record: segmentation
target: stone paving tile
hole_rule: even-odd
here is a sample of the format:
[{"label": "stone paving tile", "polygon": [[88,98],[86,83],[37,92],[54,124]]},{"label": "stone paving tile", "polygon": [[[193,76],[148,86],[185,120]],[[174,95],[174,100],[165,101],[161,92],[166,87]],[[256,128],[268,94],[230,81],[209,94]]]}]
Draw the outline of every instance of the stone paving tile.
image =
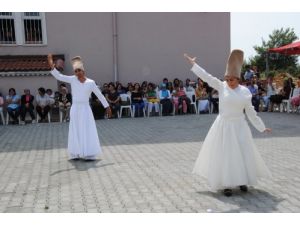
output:
[{"label": "stone paving tile", "polygon": [[228,198],[219,193],[210,193],[204,179],[191,173],[195,161],[208,130],[217,115],[193,115],[170,117],[130,118],[96,121],[103,152],[99,160],[92,162],[69,162],[66,150],[68,129],[68,123],[37,124],[22,126],[0,126],[0,212],[28,213],[32,212],[51,213],[55,212],[122,213],[163,213],[224,212],[228,213],[243,212],[300,212],[300,128],[299,123],[300,115],[281,113],[260,113],[267,126],[273,128],[272,134],[261,134],[252,128],[255,142],[262,156],[273,175],[272,180],[263,180],[257,186],[249,188],[249,193],[245,194],[235,190],[232,197]]}]

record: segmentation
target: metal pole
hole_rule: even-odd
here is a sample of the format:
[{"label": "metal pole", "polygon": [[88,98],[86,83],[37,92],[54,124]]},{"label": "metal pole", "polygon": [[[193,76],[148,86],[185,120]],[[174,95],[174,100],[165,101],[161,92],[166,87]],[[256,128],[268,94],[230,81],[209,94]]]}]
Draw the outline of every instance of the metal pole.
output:
[{"label": "metal pole", "polygon": [[117,26],[117,13],[115,12],[112,13],[113,32],[113,64],[114,80],[115,82],[118,81],[118,47],[117,43],[118,39]]}]

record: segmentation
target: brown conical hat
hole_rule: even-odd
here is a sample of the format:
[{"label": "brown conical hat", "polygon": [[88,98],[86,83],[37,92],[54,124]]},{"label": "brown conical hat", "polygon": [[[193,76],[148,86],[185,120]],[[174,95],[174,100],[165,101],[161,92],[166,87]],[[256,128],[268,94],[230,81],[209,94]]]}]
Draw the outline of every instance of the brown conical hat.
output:
[{"label": "brown conical hat", "polygon": [[83,62],[80,56],[77,56],[71,59],[72,66],[74,71],[77,69],[80,69],[84,71]]},{"label": "brown conical hat", "polygon": [[240,78],[241,74],[241,71],[243,63],[243,58],[244,54],[242,50],[237,49],[233,49],[228,59],[226,69],[225,76],[233,76],[239,78]]}]

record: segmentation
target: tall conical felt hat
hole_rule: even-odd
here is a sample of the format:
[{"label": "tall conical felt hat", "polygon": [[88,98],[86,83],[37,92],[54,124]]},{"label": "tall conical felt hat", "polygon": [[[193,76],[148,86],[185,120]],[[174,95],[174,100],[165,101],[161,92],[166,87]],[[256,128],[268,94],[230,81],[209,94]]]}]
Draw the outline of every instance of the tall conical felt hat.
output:
[{"label": "tall conical felt hat", "polygon": [[80,69],[84,71],[83,62],[80,56],[77,56],[71,59],[72,66],[74,71],[77,69]]},{"label": "tall conical felt hat", "polygon": [[242,50],[237,49],[233,49],[228,59],[226,69],[225,76],[233,76],[239,78],[240,78],[241,74],[241,71],[243,63],[243,58],[244,54]]}]

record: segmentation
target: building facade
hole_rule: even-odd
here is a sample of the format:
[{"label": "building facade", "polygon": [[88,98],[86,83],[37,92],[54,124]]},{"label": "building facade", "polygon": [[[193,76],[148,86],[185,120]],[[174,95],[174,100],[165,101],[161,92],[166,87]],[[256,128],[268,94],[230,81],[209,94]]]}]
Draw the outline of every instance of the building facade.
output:
[{"label": "building facade", "polygon": [[[0,56],[13,55],[46,55],[50,53],[65,56],[65,74],[72,74],[72,69],[70,63],[70,58],[79,55],[83,58],[87,75],[101,85],[105,82],[115,81],[117,80],[126,85],[129,82],[141,82],[145,80],[159,84],[165,76],[170,80],[177,78],[184,80],[188,78],[196,79],[189,70],[189,66],[183,58],[183,53],[187,52],[198,57],[197,61],[212,74],[219,76],[223,76],[227,58],[230,51],[230,13],[224,12],[209,13],[199,12],[120,12],[116,13],[104,12],[50,12],[48,13],[0,13],[0,29],[9,31],[5,33],[2,32],[0,38]],[[0,91],[6,95],[9,87],[15,87],[20,94],[25,87],[31,89],[33,93],[41,86],[54,89],[57,87],[57,82],[51,77],[47,75],[39,76],[10,76],[4,71],[0,71]]]}]

